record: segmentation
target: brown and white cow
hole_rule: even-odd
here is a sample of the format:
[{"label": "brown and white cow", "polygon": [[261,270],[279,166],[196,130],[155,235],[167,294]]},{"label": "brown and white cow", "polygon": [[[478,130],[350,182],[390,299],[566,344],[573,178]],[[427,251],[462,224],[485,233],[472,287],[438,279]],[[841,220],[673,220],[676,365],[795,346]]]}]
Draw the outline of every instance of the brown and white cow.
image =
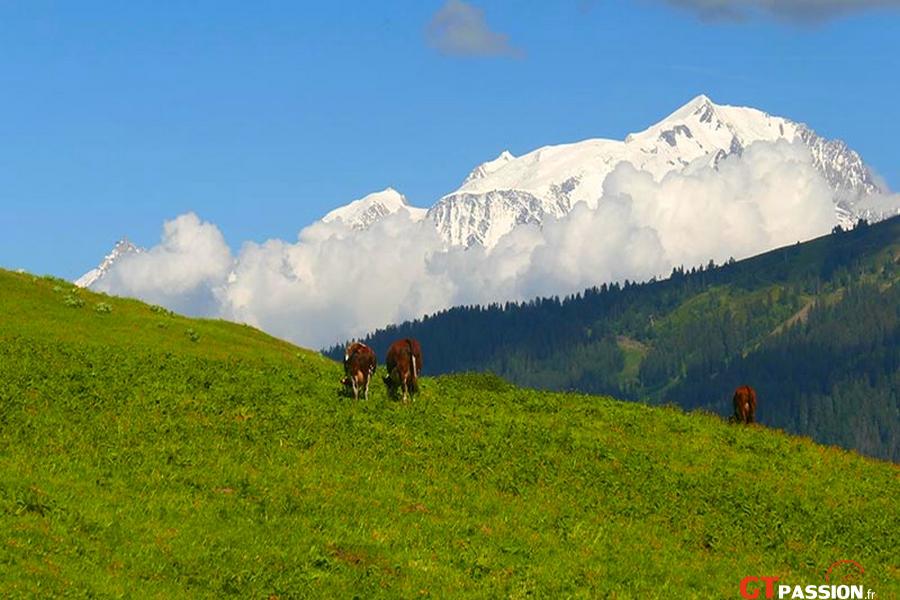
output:
[{"label": "brown and white cow", "polygon": [[389,347],[386,358],[387,376],[383,379],[391,394],[396,394],[398,388],[402,390],[402,401],[406,402],[409,397],[418,392],[418,385],[417,380],[423,365],[421,347],[416,339],[405,338],[396,341]]},{"label": "brown and white cow", "polygon": [[733,418],[735,422],[746,424],[754,423],[755,417],[755,412],[757,404],[756,392],[752,387],[744,385],[737,388],[733,397],[734,414]]},{"label": "brown and white cow", "polygon": [[377,363],[375,354],[371,348],[360,342],[348,343],[345,349],[344,365],[345,377],[342,381],[345,387],[351,389],[355,400],[359,399],[360,390],[364,390],[364,398],[368,401],[368,390],[370,380],[376,369]]}]

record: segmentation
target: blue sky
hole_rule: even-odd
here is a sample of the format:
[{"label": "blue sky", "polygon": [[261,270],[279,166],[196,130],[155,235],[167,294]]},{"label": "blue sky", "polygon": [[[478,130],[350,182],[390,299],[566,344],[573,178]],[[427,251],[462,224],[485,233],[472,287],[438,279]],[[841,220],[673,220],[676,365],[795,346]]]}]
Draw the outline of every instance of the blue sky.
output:
[{"label": "blue sky", "polygon": [[0,266],[74,278],[94,265],[119,237],[126,235],[144,246],[157,242],[162,221],[191,210],[218,226],[232,245],[271,238],[295,239],[297,231],[332,208],[391,185],[423,207],[455,188],[472,167],[507,148],[516,155],[542,145],[595,137],[618,138],[652,124],[700,92],[720,103],[747,105],[808,123],[822,135],[844,139],[896,190],[900,187],[900,10],[853,11],[823,19],[754,15],[735,19],[694,11],[675,4],[738,4],[755,0],[476,1],[498,46],[467,53],[428,39],[427,27],[445,1],[367,2],[35,2],[0,2]]}]

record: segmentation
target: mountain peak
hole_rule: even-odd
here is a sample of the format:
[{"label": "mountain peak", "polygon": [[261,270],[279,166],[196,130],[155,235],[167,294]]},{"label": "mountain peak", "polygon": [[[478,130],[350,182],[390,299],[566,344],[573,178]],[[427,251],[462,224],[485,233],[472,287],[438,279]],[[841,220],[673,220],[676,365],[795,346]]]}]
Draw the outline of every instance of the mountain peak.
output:
[{"label": "mountain peak", "polygon": [[517,158],[505,148],[495,159],[482,163],[470,172],[463,182],[463,186],[473,181],[486,178],[489,175],[495,172],[510,162]]},{"label": "mountain peak", "polygon": [[411,206],[407,202],[406,197],[394,188],[389,186],[380,191],[371,193],[344,206],[335,209],[326,214],[322,219],[323,222],[331,222],[340,219],[354,230],[364,230],[383,217],[403,209],[407,210],[413,219],[418,220],[424,215],[425,210]]},{"label": "mountain peak", "polygon": [[382,190],[367,195],[357,201],[361,204],[372,204],[379,203],[389,208],[397,208],[409,205],[405,196],[393,187],[389,186]]},{"label": "mountain peak", "polygon": [[136,253],[140,253],[144,251],[144,249],[137,246],[128,240],[127,236],[124,236],[116,242],[111,251],[105,258],[103,262],[100,266],[101,269],[108,267],[122,256],[126,254]]},{"label": "mountain peak", "polygon": [[379,192],[375,192],[374,194],[369,194],[372,195],[390,196],[397,197],[401,201],[405,202],[405,196],[390,185]]},{"label": "mountain peak", "polygon": [[684,105],[687,106],[698,108],[709,105],[716,105],[709,97],[704,94],[700,94]]},{"label": "mountain peak", "polygon": [[139,252],[142,250],[135,245],[129,240],[127,236],[124,236],[115,243],[112,252],[109,256],[120,254],[126,252]]},{"label": "mountain peak", "polygon": [[716,114],[719,105],[715,104],[707,95],[700,94],[675,111],[661,122],[663,123],[674,120],[682,120],[695,115],[699,116],[701,122],[711,122]]},{"label": "mountain peak", "polygon": [[127,236],[123,236],[115,244],[109,254],[106,255],[98,267],[91,270],[83,275],[74,282],[77,287],[88,288],[105,275],[120,258],[127,255],[144,253],[143,248],[137,246],[128,240]]}]

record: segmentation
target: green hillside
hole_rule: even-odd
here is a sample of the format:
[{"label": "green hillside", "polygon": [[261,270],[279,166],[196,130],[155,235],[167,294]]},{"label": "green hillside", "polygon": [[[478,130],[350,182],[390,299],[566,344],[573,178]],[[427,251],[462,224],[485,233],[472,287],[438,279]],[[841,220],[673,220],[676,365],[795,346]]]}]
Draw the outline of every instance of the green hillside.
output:
[{"label": "green hillside", "polygon": [[486,369],[522,386],[553,390],[577,390],[658,404],[673,403],[687,409],[699,408],[723,415],[731,413],[730,396],[738,385],[749,383],[760,393],[759,420],[768,425],[900,463],[900,216],[874,225],[864,225],[741,261],[690,269],[676,268],[666,280],[606,285],[565,298],[546,298],[502,305],[459,307],[373,333],[365,341],[380,352],[395,337],[415,337],[430,349],[429,367],[434,374]]},{"label": "green hillside", "polygon": [[[425,378],[422,395],[410,406],[389,400],[379,382],[369,403],[338,396],[339,364],[244,326],[183,318],[141,303],[79,291],[61,280],[0,271],[0,598],[30,596],[198,598],[406,597],[616,597],[621,598],[738,597],[738,582],[746,575],[777,575],[796,584],[822,584],[824,571],[838,559],[854,559],[866,567],[865,584],[887,599],[900,593],[896,538],[900,525],[900,489],[897,467],[764,428],[729,425],[716,416],[581,395],[521,390],[485,374]],[[638,362],[645,349],[629,345]]]}]

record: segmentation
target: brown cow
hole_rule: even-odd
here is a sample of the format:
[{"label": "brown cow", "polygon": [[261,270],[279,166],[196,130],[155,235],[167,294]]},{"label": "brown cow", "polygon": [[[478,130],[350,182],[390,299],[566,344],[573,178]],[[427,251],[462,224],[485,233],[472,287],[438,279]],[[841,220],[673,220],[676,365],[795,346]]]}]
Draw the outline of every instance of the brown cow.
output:
[{"label": "brown cow", "polygon": [[345,387],[352,389],[355,400],[359,399],[360,389],[364,390],[364,398],[368,401],[368,394],[369,382],[376,369],[377,363],[375,354],[371,348],[359,342],[348,343],[345,350],[344,367],[346,377],[342,381]]},{"label": "brown cow", "polygon": [[405,338],[394,342],[389,348],[386,358],[387,376],[384,377],[384,381],[388,388],[390,393],[396,394],[398,387],[402,390],[402,401],[406,402],[408,397],[418,392],[418,385],[417,380],[423,365],[421,349],[419,342],[413,339]]},{"label": "brown cow", "polygon": [[757,403],[756,392],[752,387],[744,385],[737,388],[733,397],[734,413],[733,420],[738,423],[749,424],[754,422]]}]

